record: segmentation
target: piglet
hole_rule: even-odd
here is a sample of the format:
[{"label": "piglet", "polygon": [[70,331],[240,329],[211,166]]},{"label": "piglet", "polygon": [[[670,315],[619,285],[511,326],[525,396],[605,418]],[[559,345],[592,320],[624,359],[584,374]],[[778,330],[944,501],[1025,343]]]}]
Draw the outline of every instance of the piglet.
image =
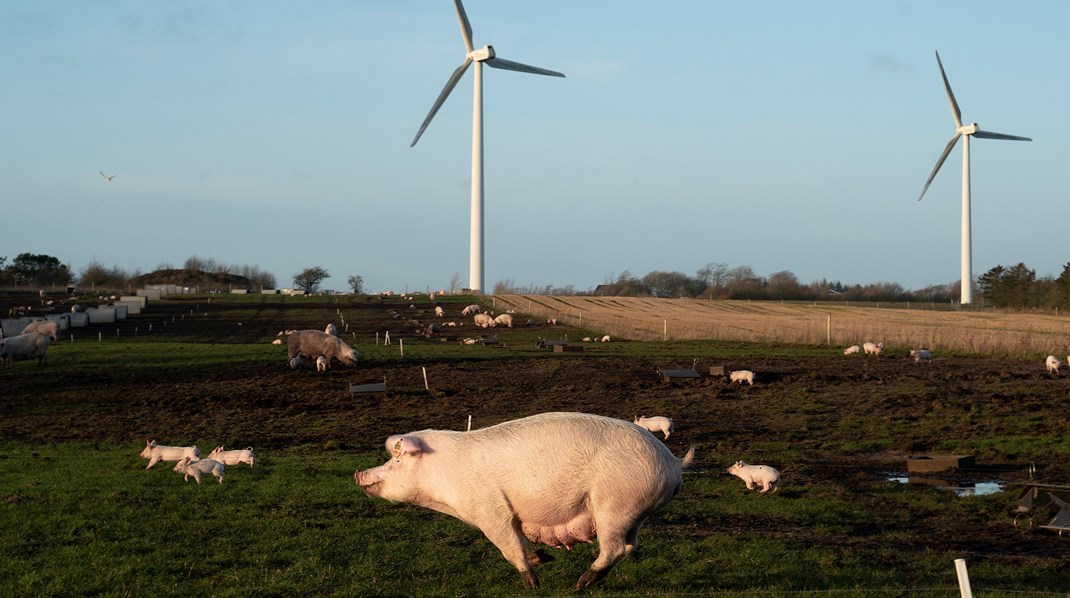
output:
[{"label": "piglet", "polygon": [[210,459],[196,459],[186,456],[176,464],[172,471],[184,473],[184,481],[188,481],[189,476],[193,476],[197,483],[200,484],[202,475],[210,474],[216,477],[221,485],[224,479],[224,463]]},{"label": "piglet", "polygon": [[776,492],[780,477],[780,473],[774,468],[764,465],[750,465],[740,460],[726,469],[727,473],[737,476],[745,482],[747,489],[756,489],[761,486],[760,493],[772,492]]},{"label": "piglet", "polygon": [[154,439],[147,442],[144,450],[140,454],[140,458],[150,459],[146,469],[153,467],[158,461],[178,461],[187,456],[195,458],[200,458],[200,452],[196,445],[185,447],[158,445]]},{"label": "piglet", "polygon": [[209,454],[208,459],[215,460],[227,465],[236,465],[242,463],[246,463],[253,468],[255,458],[252,447],[248,447],[242,450],[234,450],[226,451],[222,445],[219,445]]},{"label": "piglet", "polygon": [[633,423],[642,427],[653,433],[661,431],[664,436],[664,440],[667,440],[673,431],[673,422],[671,418],[660,416],[654,416],[650,417],[642,416],[638,416],[634,418]]}]

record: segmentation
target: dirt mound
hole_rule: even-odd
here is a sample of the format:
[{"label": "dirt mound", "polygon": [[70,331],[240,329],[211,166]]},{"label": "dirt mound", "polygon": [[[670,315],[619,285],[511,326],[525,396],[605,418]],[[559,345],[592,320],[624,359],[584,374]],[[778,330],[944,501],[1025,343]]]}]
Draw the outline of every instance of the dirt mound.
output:
[{"label": "dirt mound", "polygon": [[132,278],[131,283],[140,287],[165,284],[188,287],[195,287],[201,290],[225,289],[242,288],[251,290],[253,288],[251,280],[243,276],[227,273],[210,272],[188,269],[163,269]]}]

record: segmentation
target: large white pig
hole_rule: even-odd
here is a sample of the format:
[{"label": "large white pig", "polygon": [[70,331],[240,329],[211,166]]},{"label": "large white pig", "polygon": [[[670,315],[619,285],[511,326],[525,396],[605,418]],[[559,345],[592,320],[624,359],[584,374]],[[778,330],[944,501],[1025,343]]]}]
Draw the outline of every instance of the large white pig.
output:
[{"label": "large white pig", "polygon": [[46,334],[50,337],[53,342],[58,341],[60,329],[59,322],[50,320],[46,321],[38,321],[30,323],[20,334],[27,334],[31,332]]},{"label": "large white pig", "polygon": [[467,432],[427,430],[389,437],[385,444],[393,459],[378,467],[354,473],[355,481],[368,495],[396,502],[408,502],[448,514],[479,528],[521,574],[526,588],[539,586],[532,566],[539,558],[528,552],[529,542],[567,548],[578,542],[599,541],[599,555],[577,582],[576,589],[587,588],[602,579],[614,564],[634,550],[641,525],[649,515],[673,498],[681,486],[683,469],[693,461],[694,448],[678,459],[658,439],[632,422],[583,413],[545,413]]},{"label": "large white pig", "polygon": [[38,358],[38,366],[47,364],[48,351],[52,338],[47,334],[31,332],[0,340],[0,360],[4,363],[5,367],[11,365],[14,361],[27,360]]},{"label": "large white pig", "polygon": [[317,330],[295,330],[288,336],[288,361],[298,356],[314,360],[321,355],[329,362],[333,358],[348,366],[355,366],[361,354],[348,345],[338,337],[330,335],[323,331]]}]

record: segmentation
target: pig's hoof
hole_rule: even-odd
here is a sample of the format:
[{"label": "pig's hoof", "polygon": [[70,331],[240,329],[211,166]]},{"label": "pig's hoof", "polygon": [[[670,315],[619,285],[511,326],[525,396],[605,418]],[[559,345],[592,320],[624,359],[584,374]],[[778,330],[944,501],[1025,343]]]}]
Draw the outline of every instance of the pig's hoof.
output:
[{"label": "pig's hoof", "polygon": [[526,589],[536,589],[540,586],[536,576],[533,572],[527,571],[529,572],[522,572],[523,580],[524,585]]}]

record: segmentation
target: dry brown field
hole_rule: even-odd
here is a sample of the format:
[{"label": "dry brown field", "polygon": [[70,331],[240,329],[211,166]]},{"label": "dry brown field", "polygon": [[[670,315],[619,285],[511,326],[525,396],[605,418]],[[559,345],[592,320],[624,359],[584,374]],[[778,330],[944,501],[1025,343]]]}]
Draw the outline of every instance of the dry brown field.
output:
[{"label": "dry brown field", "polygon": [[832,302],[788,303],[765,301],[719,301],[625,297],[499,295],[492,298],[498,311],[512,308],[542,318],[557,318],[564,324],[602,331],[614,337],[636,340],[704,339],[750,341],[845,347],[870,341],[901,349],[926,348],[936,351],[1000,355],[1056,354],[1062,360],[1070,351],[1070,317],[1056,314],[1009,313],[993,311],[954,311],[930,309],[925,306],[898,304],[888,307],[859,307]]}]

